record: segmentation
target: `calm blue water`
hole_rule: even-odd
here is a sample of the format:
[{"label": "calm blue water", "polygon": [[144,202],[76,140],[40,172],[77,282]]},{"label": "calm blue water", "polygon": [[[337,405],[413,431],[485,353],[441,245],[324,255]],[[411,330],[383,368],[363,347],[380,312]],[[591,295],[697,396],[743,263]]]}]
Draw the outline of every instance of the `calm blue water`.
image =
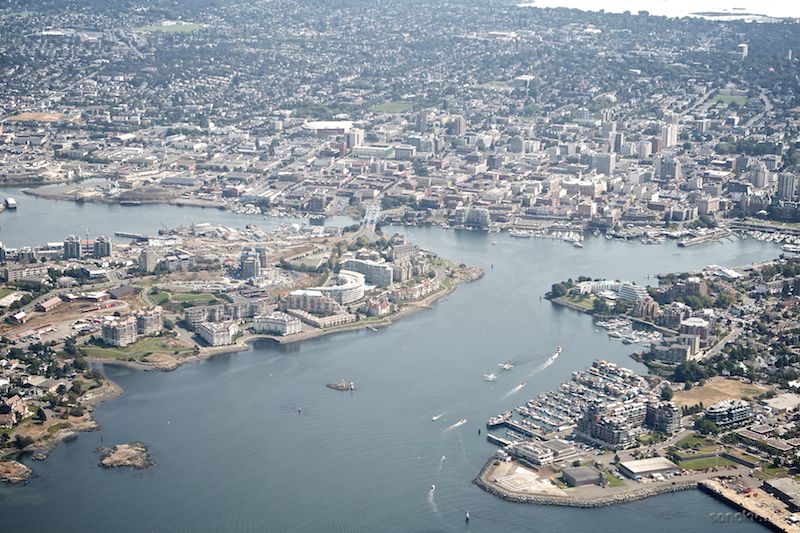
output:
[{"label": "calm blue water", "polygon": [[[243,215],[217,209],[169,205],[147,204],[139,206],[123,206],[116,204],[96,204],[92,203],[78,204],[74,202],[43,199],[25,194],[19,188],[0,188],[0,199],[10,196],[16,198],[18,205],[18,210],[0,213],[0,241],[8,247],[32,246],[61,241],[69,234],[84,236],[88,231],[91,238],[101,234],[112,236],[117,231],[155,235],[162,227],[173,228],[194,223],[209,223],[241,228],[248,224],[255,224],[266,231],[274,229],[280,225],[294,222],[307,223],[307,220],[294,218],[275,218],[265,219],[259,216]],[[341,227],[354,223],[349,217],[336,216],[326,219],[326,225]]]},{"label": "calm blue water", "polygon": [[[289,346],[260,343],[243,353],[221,356],[168,373],[144,373],[106,366],[106,373],[126,390],[125,395],[96,409],[103,433],[87,433],[58,447],[44,464],[28,461],[36,476],[24,487],[0,487],[3,531],[501,531],[544,531],[607,532],[644,530],[653,531],[760,531],[758,524],[713,524],[709,514],[730,509],[695,490],[599,510],[584,510],[511,504],[486,494],[470,483],[495,448],[476,434],[487,418],[557,384],[599,356],[642,371],[630,358],[629,348],[595,332],[590,318],[559,308],[540,298],[553,281],[585,274],[643,281],[648,274],[701,267],[711,262],[734,267],[775,256],[778,248],[751,240],[681,249],[673,245],[645,246],[589,238],[582,250],[557,242],[427,228],[403,230],[414,241],[449,258],[486,268],[485,279],[463,286],[432,307],[383,330],[346,333]],[[104,470],[97,465],[101,434],[105,445],[141,440],[151,447],[155,466],[145,471]],[[507,359],[518,365],[491,385],[480,378]],[[342,394],[325,388],[326,383],[341,379],[355,380],[359,390]],[[541,366],[557,344],[564,346],[562,355],[547,369]],[[462,416],[469,422],[460,428],[447,429]],[[516,383],[528,381],[522,392],[511,393]],[[474,518],[468,525],[463,522],[466,509]],[[438,486],[433,498],[428,497],[431,484]],[[437,413],[446,413],[437,423],[430,420]]]}]

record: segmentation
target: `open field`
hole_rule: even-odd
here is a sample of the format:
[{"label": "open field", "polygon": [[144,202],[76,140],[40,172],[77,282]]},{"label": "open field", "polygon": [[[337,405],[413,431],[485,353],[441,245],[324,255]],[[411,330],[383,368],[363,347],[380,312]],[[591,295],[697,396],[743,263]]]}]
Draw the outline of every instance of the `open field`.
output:
[{"label": "open field", "polygon": [[413,103],[398,101],[390,101],[382,103],[371,106],[371,110],[376,112],[391,113],[400,113],[408,111],[413,108]]},{"label": "open field", "polygon": [[192,354],[192,350],[171,337],[153,337],[149,338],[144,338],[130,345],[123,348],[113,347],[104,347],[93,345],[86,345],[80,347],[86,356],[104,359],[112,359],[126,361],[144,361],[150,354],[167,354],[179,357],[187,356]]},{"label": "open field", "polygon": [[164,33],[188,33],[196,31],[204,27],[202,24],[188,23],[177,23],[173,24],[157,24],[137,27],[133,29],[134,32],[145,33],[155,33],[159,32]]},{"label": "open field", "polygon": [[711,457],[713,458],[691,459],[678,462],[680,467],[687,470],[703,470],[711,468],[734,466],[737,464],[732,461],[722,457]]},{"label": "open field", "polygon": [[63,115],[59,113],[29,112],[21,112],[6,119],[11,122],[36,122],[49,123],[58,121]]},{"label": "open field", "polygon": [[214,295],[210,293],[173,293],[168,296],[170,300],[181,303],[189,303],[193,305],[204,305],[213,303],[217,301]]},{"label": "open field", "polygon": [[740,106],[746,104],[749,99],[745,96],[737,96],[723,95],[717,94],[712,100],[712,102],[719,102],[724,103],[728,105],[734,103]]},{"label": "open field", "polygon": [[752,397],[756,396],[768,390],[768,388],[760,385],[745,383],[736,379],[717,378],[713,378],[700,387],[694,387],[690,390],[675,391],[673,399],[679,406],[690,406],[702,403],[705,407],[726,399]]}]

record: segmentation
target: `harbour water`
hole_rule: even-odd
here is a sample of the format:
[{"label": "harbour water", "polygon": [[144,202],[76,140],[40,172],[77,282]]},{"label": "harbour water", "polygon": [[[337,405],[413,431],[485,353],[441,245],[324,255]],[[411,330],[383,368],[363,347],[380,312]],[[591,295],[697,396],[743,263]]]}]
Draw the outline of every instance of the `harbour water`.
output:
[{"label": "harbour water", "polygon": [[[713,515],[730,509],[695,490],[608,508],[588,510],[510,504],[483,492],[470,482],[496,448],[478,434],[488,417],[515,406],[562,381],[599,356],[642,371],[627,355],[631,348],[596,332],[590,318],[555,306],[540,298],[554,281],[583,274],[645,282],[650,274],[701,267],[711,262],[730,267],[776,257],[778,246],[749,239],[678,249],[673,242],[653,247],[589,237],[581,250],[562,242],[432,228],[400,228],[415,242],[453,260],[485,268],[484,279],[462,286],[432,307],[382,330],[345,333],[287,346],[259,342],[246,352],[220,356],[167,373],[146,373],[106,366],[105,372],[126,390],[121,398],[101,405],[94,413],[104,429],[62,444],[42,463],[24,460],[36,473],[26,486],[0,486],[3,531],[465,531],[576,531],[760,531],[758,524],[715,520]],[[105,470],[97,466],[100,440],[106,445],[140,440],[150,446],[155,466],[145,471]],[[85,224],[100,231],[109,223],[105,206],[86,206]],[[132,229],[141,207],[115,211],[113,224]],[[165,224],[175,223],[175,210],[187,210],[190,216],[206,215],[196,210],[163,206],[151,208]],[[490,384],[480,378],[506,360],[516,365]],[[335,392],[324,385],[343,379],[357,383],[355,392]],[[564,347],[561,355],[546,364],[556,345]],[[57,237],[30,235],[37,243]]]},{"label": "harbour water", "polygon": [[800,17],[800,4],[783,0],[740,1],[732,2],[725,0],[661,0],[646,2],[639,0],[607,0],[601,3],[590,0],[524,0],[517,5],[529,7],[552,8],[562,7],[590,11],[602,10],[612,13],[622,13],[626,11],[636,14],[640,11],[646,11],[653,15],[670,17],[703,16],[722,20],[729,19],[760,20],[765,17],[776,18]]},{"label": "harbour water", "polygon": [[[267,219],[210,208],[155,204],[148,204],[137,206],[123,206],[118,204],[86,203],[81,204],[70,201],[58,201],[26,195],[20,188],[0,188],[3,198],[12,197],[16,199],[19,208],[0,213],[0,240],[6,247],[16,247],[62,241],[69,234],[83,236],[88,232],[91,238],[103,234],[111,236],[117,231],[154,235],[161,229],[206,222],[234,227],[243,227],[247,224],[255,224],[265,230],[271,230],[282,224],[289,224],[294,222],[307,223],[307,220],[289,217],[283,218],[274,217]],[[354,222],[348,217],[338,216],[327,218],[326,224],[330,226],[345,226]]]}]

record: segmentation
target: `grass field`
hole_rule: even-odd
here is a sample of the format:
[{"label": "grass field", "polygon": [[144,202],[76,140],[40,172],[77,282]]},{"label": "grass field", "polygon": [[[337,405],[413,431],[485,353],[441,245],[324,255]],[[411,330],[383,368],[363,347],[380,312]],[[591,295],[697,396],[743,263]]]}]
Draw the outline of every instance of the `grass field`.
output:
[{"label": "grass field", "polygon": [[624,486],[625,482],[612,474],[608,469],[600,465],[598,468],[602,474],[608,487],[617,487]]},{"label": "grass field", "polygon": [[405,112],[413,108],[413,103],[404,102],[398,101],[390,101],[374,105],[371,108],[372,111],[386,113],[400,113]]},{"label": "grass field", "polygon": [[142,26],[133,29],[134,32],[143,33],[189,33],[202,29],[204,25],[192,23],[182,23],[178,24],[158,24]]},{"label": "grass field", "polygon": [[788,473],[788,469],[784,467],[775,467],[771,465],[762,465],[759,469],[755,470],[754,476],[759,479],[764,480],[772,479],[778,477],[785,477]]},{"label": "grass field", "polygon": [[769,388],[759,385],[745,383],[736,379],[715,378],[708,381],[702,386],[693,388],[688,390],[675,391],[673,399],[678,405],[685,406],[691,406],[702,402],[704,406],[709,406],[722,400],[729,399],[753,397],[765,392]]},{"label": "grass field", "polygon": [[729,105],[734,103],[740,106],[747,104],[748,98],[744,96],[737,96],[723,95],[717,94],[712,100],[712,102],[718,102],[723,103]]},{"label": "grass field", "polygon": [[173,293],[169,295],[169,299],[175,302],[182,303],[189,303],[193,305],[204,305],[216,302],[217,300],[213,294],[209,293]]},{"label": "grass field", "polygon": [[104,347],[93,345],[85,345],[80,348],[87,356],[105,359],[113,359],[125,361],[144,361],[148,355],[155,353],[160,353],[174,355],[181,357],[192,354],[192,350],[180,344],[171,337],[153,337],[151,338],[144,338],[130,345],[123,348],[111,347]]},{"label": "grass field", "polygon": [[689,470],[704,470],[709,468],[733,466],[737,464],[732,461],[721,457],[712,457],[714,458],[696,459],[691,459],[679,462],[679,466],[684,469]]},{"label": "grass field", "polygon": [[593,309],[594,301],[594,297],[587,297],[562,296],[558,300],[571,304],[580,308],[587,313]]},{"label": "grass field", "polygon": [[0,288],[0,298],[2,298],[14,292],[16,292],[16,289],[6,288]]},{"label": "grass field", "polygon": [[706,438],[700,435],[696,434],[692,434],[682,439],[676,443],[676,447],[684,449],[692,448],[697,449],[714,445],[713,441]]}]

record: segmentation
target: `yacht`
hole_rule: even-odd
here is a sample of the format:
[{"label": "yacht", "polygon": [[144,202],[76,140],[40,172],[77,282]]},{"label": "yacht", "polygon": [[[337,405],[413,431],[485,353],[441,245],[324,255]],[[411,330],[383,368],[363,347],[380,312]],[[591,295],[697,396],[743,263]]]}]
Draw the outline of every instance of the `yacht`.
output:
[{"label": "yacht", "polygon": [[533,235],[530,231],[516,230],[510,230],[509,232],[509,236],[517,238],[529,238]]},{"label": "yacht", "polygon": [[484,374],[483,377],[484,380],[490,382],[494,382],[497,378],[497,377],[494,373],[490,373],[488,374]]}]

